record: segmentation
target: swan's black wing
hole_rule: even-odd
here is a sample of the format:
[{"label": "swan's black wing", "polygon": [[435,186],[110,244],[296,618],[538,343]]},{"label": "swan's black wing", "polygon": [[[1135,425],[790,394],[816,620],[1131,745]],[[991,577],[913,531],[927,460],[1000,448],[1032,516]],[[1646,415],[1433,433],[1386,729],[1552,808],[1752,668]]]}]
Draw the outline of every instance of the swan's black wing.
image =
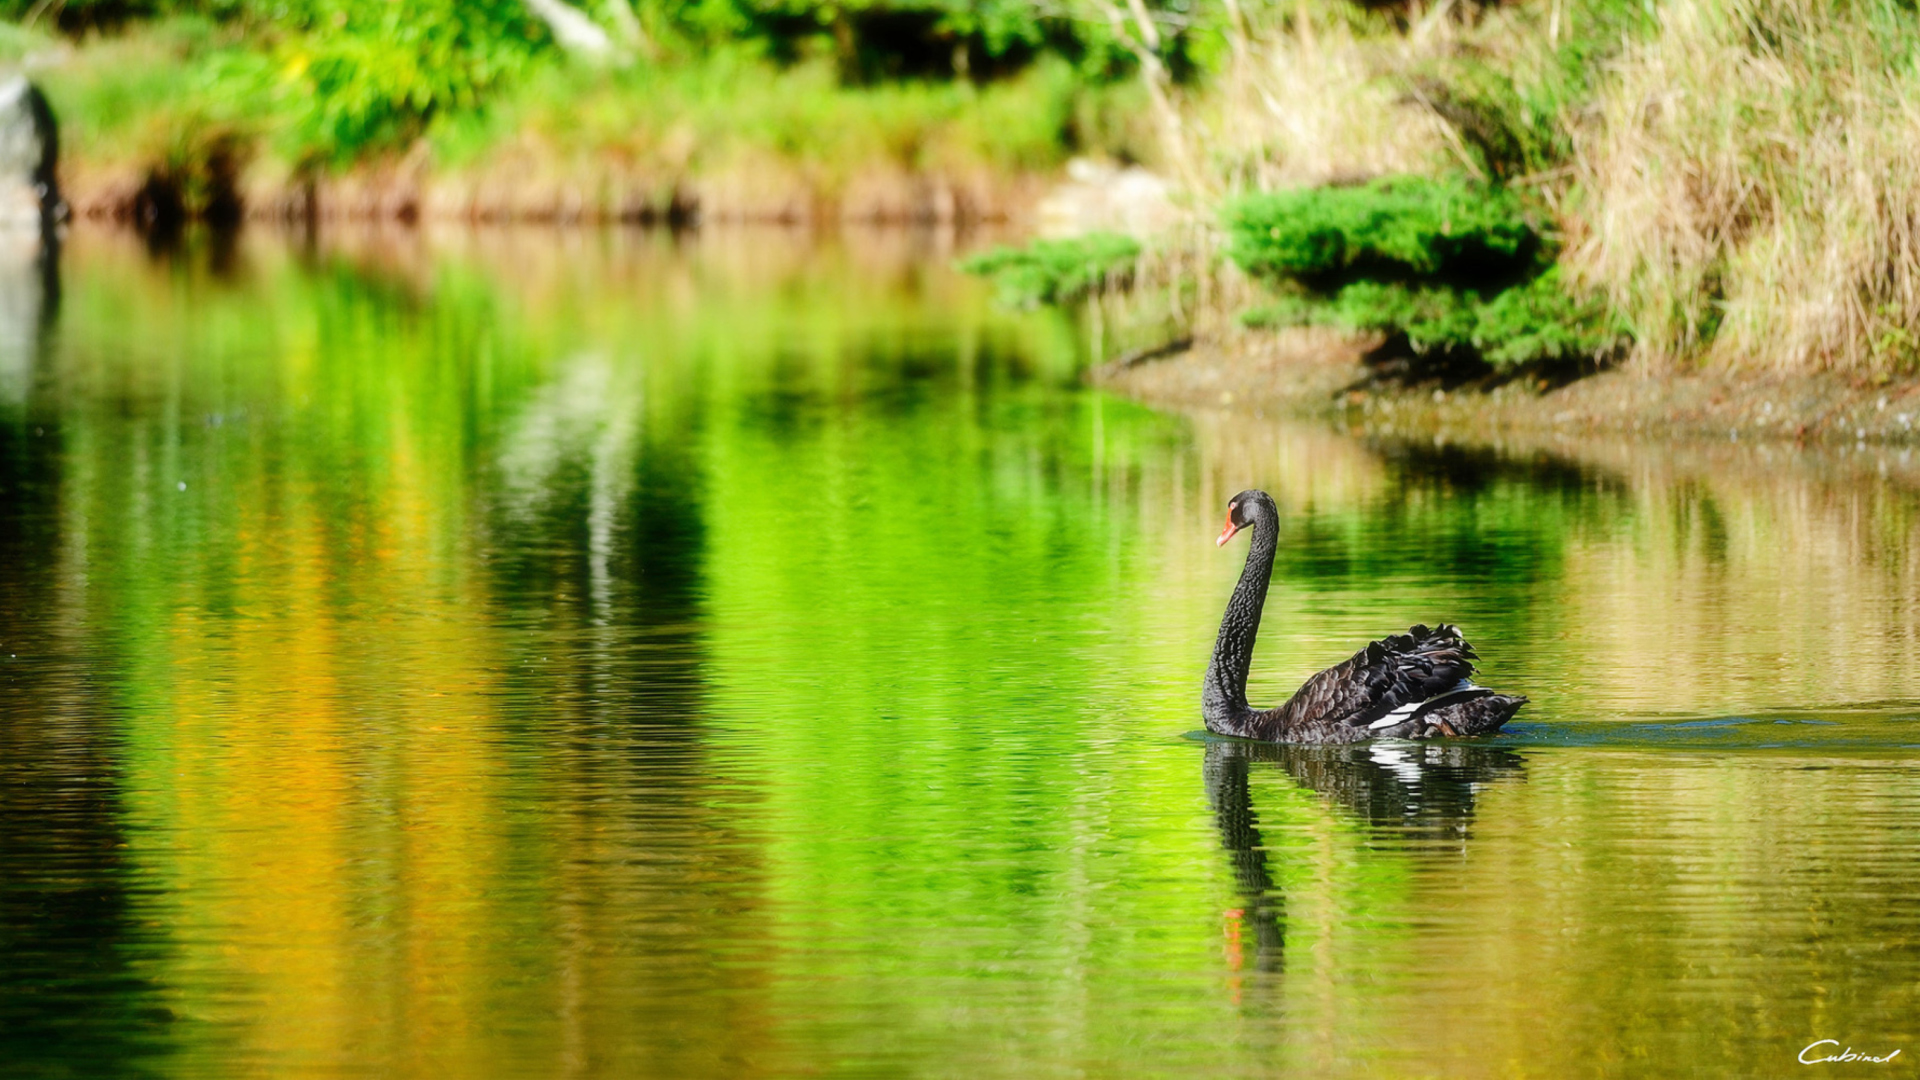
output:
[{"label": "swan's black wing", "polygon": [[[1282,741],[1349,741],[1384,735],[1410,737],[1421,733],[1418,721],[1426,703],[1449,707],[1494,694],[1485,688],[1463,686],[1474,672],[1475,652],[1454,626],[1443,624],[1432,629],[1418,624],[1405,633],[1371,643],[1351,658],[1310,678],[1287,703],[1264,715],[1273,732],[1267,737]],[[1394,722],[1376,729],[1370,726],[1394,713]]]},{"label": "swan's black wing", "polygon": [[1442,695],[1421,705],[1413,717],[1390,729],[1374,728],[1374,735],[1412,738],[1472,736],[1496,733],[1529,699],[1524,696],[1497,693],[1476,686],[1469,692]]}]

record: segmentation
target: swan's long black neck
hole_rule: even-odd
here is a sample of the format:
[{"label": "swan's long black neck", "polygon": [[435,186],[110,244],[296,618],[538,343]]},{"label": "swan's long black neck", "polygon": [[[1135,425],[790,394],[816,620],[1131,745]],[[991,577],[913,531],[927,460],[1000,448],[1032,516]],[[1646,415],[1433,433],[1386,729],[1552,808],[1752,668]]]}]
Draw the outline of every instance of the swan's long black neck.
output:
[{"label": "swan's long black neck", "polygon": [[1253,522],[1251,541],[1245,565],[1226,610],[1205,678],[1203,690],[1203,715],[1208,729],[1219,734],[1247,736],[1253,712],[1245,696],[1251,661],[1277,546],[1277,515],[1263,514]]}]

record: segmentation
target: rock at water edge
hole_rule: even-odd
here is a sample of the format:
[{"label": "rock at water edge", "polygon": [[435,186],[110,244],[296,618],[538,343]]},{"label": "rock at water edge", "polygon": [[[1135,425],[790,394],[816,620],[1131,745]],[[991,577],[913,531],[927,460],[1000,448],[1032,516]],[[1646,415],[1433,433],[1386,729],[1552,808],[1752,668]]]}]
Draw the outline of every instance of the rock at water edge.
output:
[{"label": "rock at water edge", "polygon": [[47,227],[64,215],[65,206],[57,187],[55,172],[58,154],[57,124],[43,94],[24,75],[0,79],[0,227]]}]

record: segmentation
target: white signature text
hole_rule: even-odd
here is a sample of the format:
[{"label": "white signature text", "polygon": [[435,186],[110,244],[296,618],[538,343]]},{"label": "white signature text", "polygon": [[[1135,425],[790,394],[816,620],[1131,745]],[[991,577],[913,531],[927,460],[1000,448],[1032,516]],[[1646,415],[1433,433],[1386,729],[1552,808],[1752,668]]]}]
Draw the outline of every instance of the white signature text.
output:
[{"label": "white signature text", "polygon": [[1883,1056],[1876,1056],[1855,1052],[1849,1046],[1840,1053],[1827,1056],[1808,1056],[1823,1047],[1836,1046],[1840,1045],[1838,1040],[1825,1039],[1814,1042],[1800,1052],[1798,1059],[1802,1064],[1812,1064],[1836,1062],[1858,1062],[1885,1063],[1891,1061],[1901,1053],[1901,1049],[1896,1049]]}]

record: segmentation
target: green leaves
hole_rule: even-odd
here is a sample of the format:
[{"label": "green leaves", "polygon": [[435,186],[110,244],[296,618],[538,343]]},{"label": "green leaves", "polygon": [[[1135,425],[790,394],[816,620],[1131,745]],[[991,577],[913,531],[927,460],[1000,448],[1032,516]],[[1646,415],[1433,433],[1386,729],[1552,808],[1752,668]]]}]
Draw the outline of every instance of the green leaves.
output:
[{"label": "green leaves", "polygon": [[1120,234],[1098,232],[1063,240],[1038,240],[1024,248],[1000,247],[960,262],[962,271],[991,278],[995,282],[1002,302],[1011,306],[1024,307],[1069,302],[1106,287],[1119,286],[1130,280],[1142,248],[1138,241]]},{"label": "green leaves", "polygon": [[1350,330],[1405,333],[1415,352],[1446,352],[1469,347],[1495,368],[1507,368],[1539,361],[1603,355],[1625,344],[1630,336],[1626,324],[1601,301],[1568,290],[1557,267],[1526,283],[1487,296],[1468,290],[1363,281],[1347,285],[1328,298],[1293,293],[1243,314],[1244,325],[1267,328],[1310,325],[1335,326]]},{"label": "green leaves", "polygon": [[1377,179],[1362,186],[1301,189],[1250,196],[1228,206],[1229,257],[1255,276],[1312,279],[1330,283],[1358,278],[1473,277],[1522,274],[1534,268],[1544,246],[1516,200],[1505,190],[1454,180],[1435,181],[1413,176]]},{"label": "green leaves", "polygon": [[545,46],[544,31],[529,20],[520,4],[494,0],[472,3],[444,0],[316,0],[289,17],[302,31],[282,41],[275,54],[281,93],[295,113],[296,156],[338,161],[399,144],[418,135],[437,112],[478,108],[488,92],[519,73]]},{"label": "green leaves", "polygon": [[1569,287],[1557,266],[1525,285],[1506,290],[1478,307],[1472,343],[1489,362],[1500,368],[1538,359],[1601,355],[1624,346],[1630,339],[1629,325],[1603,299],[1582,295]]},{"label": "green leaves", "polygon": [[1307,189],[1250,196],[1228,207],[1229,255],[1244,269],[1286,289],[1277,301],[1247,313],[1242,321],[1253,326],[1332,325],[1354,330],[1404,334],[1417,354],[1471,350],[1495,368],[1602,355],[1626,341],[1626,328],[1603,302],[1577,294],[1552,263],[1549,248],[1509,190],[1457,180],[1394,177],[1355,187]]}]

